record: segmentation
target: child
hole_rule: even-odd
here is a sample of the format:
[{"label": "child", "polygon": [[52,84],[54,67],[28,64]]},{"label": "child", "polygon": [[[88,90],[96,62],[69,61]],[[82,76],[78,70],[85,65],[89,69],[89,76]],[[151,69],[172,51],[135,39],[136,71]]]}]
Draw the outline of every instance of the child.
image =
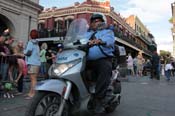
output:
[{"label": "child", "polygon": [[13,88],[13,84],[9,82],[7,82],[3,83],[2,81],[2,77],[0,74],[0,99],[1,97],[8,98],[14,98],[14,96],[12,92]]},{"label": "child", "polygon": [[4,87],[5,93],[3,94],[4,98],[14,98],[14,96],[12,92],[13,88],[13,84],[8,82],[7,81],[4,85]]}]

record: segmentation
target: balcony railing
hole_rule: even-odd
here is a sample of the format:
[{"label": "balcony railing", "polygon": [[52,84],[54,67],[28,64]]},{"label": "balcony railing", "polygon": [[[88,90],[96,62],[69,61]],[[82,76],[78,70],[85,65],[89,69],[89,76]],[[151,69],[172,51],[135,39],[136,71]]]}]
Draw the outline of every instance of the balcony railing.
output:
[{"label": "balcony railing", "polygon": [[[151,51],[148,50],[143,47],[139,44],[134,41],[134,38],[130,37],[127,36],[122,33],[122,31],[114,31],[114,35],[119,38],[127,42],[141,50],[142,50],[148,54],[151,54]],[[41,31],[40,29],[39,34],[39,38],[43,38],[54,37],[63,37],[63,39],[66,35],[66,31],[58,32],[53,31],[55,30],[50,31],[46,30]]]},{"label": "balcony railing", "polygon": [[141,50],[142,50],[146,53],[150,55],[153,53],[147,49],[146,49],[139,44],[134,41],[134,38],[130,37],[132,38],[127,38],[129,37],[125,36],[120,32],[114,32],[115,36],[119,38],[120,39],[122,39],[127,42]]},{"label": "balcony railing", "polygon": [[57,32],[53,30],[51,31],[45,30],[41,31],[40,29],[39,34],[39,38],[43,38],[54,37],[65,37],[66,33],[66,31],[58,32]]}]

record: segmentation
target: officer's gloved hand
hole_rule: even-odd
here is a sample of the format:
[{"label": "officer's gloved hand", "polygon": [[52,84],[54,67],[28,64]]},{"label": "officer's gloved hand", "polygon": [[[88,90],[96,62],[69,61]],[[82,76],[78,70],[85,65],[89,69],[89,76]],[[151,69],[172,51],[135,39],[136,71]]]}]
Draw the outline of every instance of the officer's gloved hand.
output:
[{"label": "officer's gloved hand", "polygon": [[100,45],[102,42],[102,40],[100,39],[96,39],[95,41],[95,45]]},{"label": "officer's gloved hand", "polygon": [[91,46],[96,45],[101,45],[99,44],[103,43],[101,39],[94,39],[89,41],[89,45],[93,45]]}]

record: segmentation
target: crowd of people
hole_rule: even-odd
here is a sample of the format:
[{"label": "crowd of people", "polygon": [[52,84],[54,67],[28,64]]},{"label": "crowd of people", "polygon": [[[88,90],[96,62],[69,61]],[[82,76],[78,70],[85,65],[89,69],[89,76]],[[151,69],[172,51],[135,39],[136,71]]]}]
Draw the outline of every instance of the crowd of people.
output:
[{"label": "crowd of people", "polygon": [[[0,93],[1,97],[8,98],[12,98],[16,95],[19,95],[24,94],[25,98],[26,99],[31,99],[35,94],[35,93],[34,89],[37,82],[37,76],[41,76],[45,78],[49,77],[48,76],[47,71],[51,64],[55,62],[55,58],[56,54],[51,49],[47,50],[47,43],[43,43],[40,47],[36,38],[38,38],[38,34],[37,30],[32,30],[30,33],[30,39],[27,43],[25,48],[24,43],[24,42],[20,40],[16,40],[8,33],[3,33],[0,37]],[[24,86],[23,79],[27,76],[27,74],[31,81],[29,92],[25,95],[23,88]],[[16,92],[15,92],[11,90],[15,88],[17,88]]]},{"label": "crowd of people", "polygon": [[[4,32],[3,35],[0,35],[0,74],[1,86],[1,90],[4,86],[5,90],[4,97],[9,97],[7,98],[14,97],[13,93],[11,93],[10,89],[12,88],[11,85],[12,87],[11,83],[10,83],[6,83],[3,87],[2,82],[2,81],[6,81],[9,80],[11,82],[13,81],[14,82],[17,84],[18,84],[17,90],[19,91],[17,92],[22,92],[23,90],[23,81],[21,81],[23,77],[24,74],[23,69],[23,64],[22,64],[24,60],[20,59],[23,57],[21,53],[21,49],[23,49],[22,45],[24,44],[20,41],[15,42],[17,43],[17,44],[13,46],[11,45],[14,43],[15,39],[8,33]],[[15,74],[17,78],[13,79],[14,74]],[[16,70],[16,67],[18,67],[18,69]],[[15,72],[17,71],[18,71],[19,72]],[[11,73],[14,72],[16,73]]]},{"label": "crowd of people", "polygon": [[130,52],[129,54],[128,54],[126,62],[127,62],[128,75],[129,74],[139,76],[141,77],[143,73],[143,70],[144,66],[143,66],[145,62],[145,59],[143,57],[142,52],[139,52],[137,56],[133,58]]},{"label": "crowd of people", "polygon": [[137,56],[133,58],[131,54],[130,53],[128,54],[126,62],[127,62],[127,66],[128,74],[134,76],[138,77],[142,77],[144,75],[148,75],[148,73],[150,74],[150,78],[152,79],[154,78],[158,80],[160,80],[160,75],[165,76],[165,78],[168,82],[169,81],[171,76],[174,76],[175,68],[175,61],[172,56],[171,58],[169,53],[165,56],[164,57],[159,55],[158,54],[156,51],[154,51],[151,58],[149,58],[145,59],[142,54],[142,52],[139,52]]}]

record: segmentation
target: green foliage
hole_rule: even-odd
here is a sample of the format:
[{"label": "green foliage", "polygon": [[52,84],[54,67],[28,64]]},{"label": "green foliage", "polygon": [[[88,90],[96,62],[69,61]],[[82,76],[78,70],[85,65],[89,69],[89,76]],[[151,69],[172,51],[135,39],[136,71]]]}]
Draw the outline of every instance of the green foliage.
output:
[{"label": "green foliage", "polygon": [[160,50],[160,55],[163,59],[165,63],[168,59],[167,56],[168,54],[171,58],[171,53],[168,51]]},{"label": "green foliage", "polygon": [[171,57],[171,52],[162,50],[160,50],[160,56],[161,56],[165,57],[168,53]]},{"label": "green foliage", "polygon": [[173,18],[172,16],[169,20],[170,23],[173,24]]}]

